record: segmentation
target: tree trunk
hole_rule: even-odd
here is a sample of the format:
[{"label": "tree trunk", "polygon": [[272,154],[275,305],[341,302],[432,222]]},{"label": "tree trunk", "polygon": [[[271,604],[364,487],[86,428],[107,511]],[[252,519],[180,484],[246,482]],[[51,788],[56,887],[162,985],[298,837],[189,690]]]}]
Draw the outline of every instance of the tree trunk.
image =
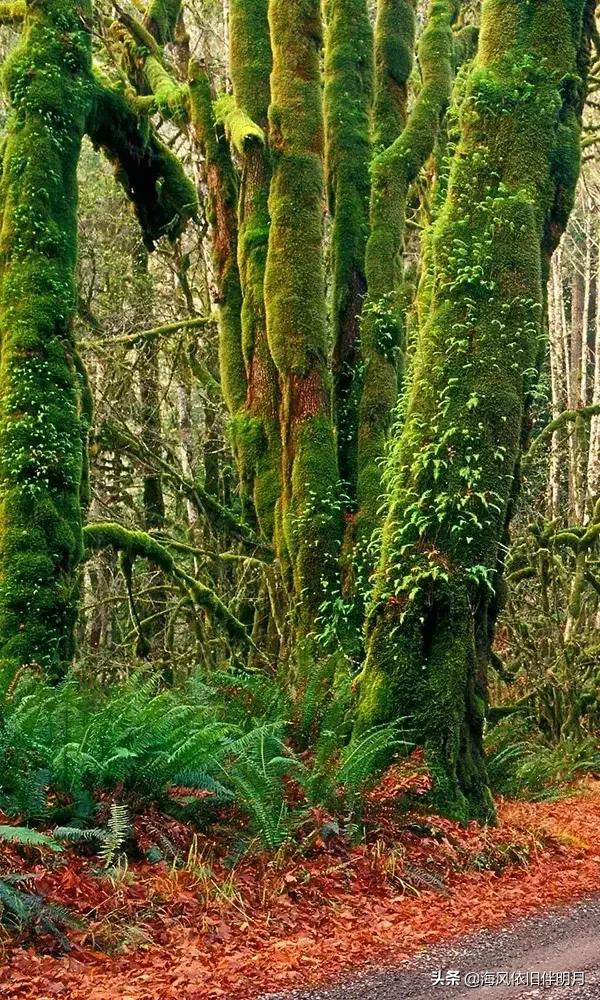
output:
[{"label": "tree trunk", "polygon": [[269,18],[274,66],[271,78],[270,137],[275,159],[269,202],[271,221],[265,279],[267,330],[270,351],[279,373],[281,388],[282,477],[281,526],[277,538],[278,553],[291,564],[300,613],[299,631],[308,632],[337,575],[341,524],[336,448],[332,421],[323,264],[323,203],[324,199],[323,124],[320,78],[320,55],[322,32],[319,0],[269,0]]},{"label": "tree trunk", "polygon": [[357,731],[377,722],[409,716],[418,742],[425,747],[434,782],[434,798],[445,813],[462,818],[493,816],[482,747],[489,649],[502,589],[503,548],[518,472],[529,380],[538,357],[548,265],[571,211],[580,160],[580,121],[584,92],[589,6],[584,0],[548,0],[534,5],[516,0],[484,0],[478,55],[469,76],[461,121],[461,138],[452,162],[447,198],[432,232],[431,306],[428,320],[420,330],[406,419],[389,464],[390,508],[384,531],[381,560],[368,626],[368,655],[361,678]]},{"label": "tree trunk", "polygon": [[28,2],[21,39],[4,67],[10,105],[6,134],[1,189],[0,325],[2,342],[0,381],[0,664],[10,671],[24,665],[41,667],[50,675],[58,675],[73,657],[77,566],[82,555],[81,494],[83,464],[80,396],[72,331],[77,234],[77,165],[91,99],[91,38],[84,24],[91,19],[91,2],[74,5],[70,0],[47,0],[43,4]]},{"label": "tree trunk", "polygon": [[412,71],[416,29],[416,0],[377,0],[374,42],[375,84],[373,114],[373,142],[376,152],[380,152],[392,144],[399,136],[406,124],[408,97],[408,82]]},{"label": "tree trunk", "polygon": [[[382,485],[382,462],[405,369],[405,345],[404,244],[409,189],[434,149],[441,119],[450,100],[453,80],[453,39],[452,26],[459,8],[455,0],[435,0],[429,4],[426,25],[419,43],[422,86],[402,133],[391,145],[376,157],[372,165],[372,183],[369,236],[366,253],[367,294],[362,321],[363,354],[365,370],[359,417],[358,446],[358,501],[357,536],[362,552],[366,550],[374,531],[381,525]],[[404,24],[409,38],[412,32],[407,7]]]},{"label": "tree trunk", "polygon": [[359,328],[363,299],[366,291],[365,254],[369,209],[370,117],[372,98],[373,60],[373,39],[366,0],[329,0],[327,15],[324,104],[325,108],[327,184],[332,225],[332,309],[334,400],[340,477],[353,501],[356,495],[358,402],[360,345]]},{"label": "tree trunk", "polygon": [[232,0],[230,10],[230,61],[234,95],[239,109],[263,131],[263,138],[247,135],[241,146],[242,174],[238,214],[239,220],[238,258],[243,297],[241,315],[243,351],[247,374],[247,392],[244,408],[239,415],[236,435],[245,467],[243,475],[252,496],[258,525],[267,542],[273,542],[275,526],[275,508],[281,492],[281,440],[278,415],[280,399],[278,374],[269,349],[266,330],[264,283],[269,226],[268,198],[271,178],[271,159],[267,141],[272,59],[268,23],[268,0]]}]

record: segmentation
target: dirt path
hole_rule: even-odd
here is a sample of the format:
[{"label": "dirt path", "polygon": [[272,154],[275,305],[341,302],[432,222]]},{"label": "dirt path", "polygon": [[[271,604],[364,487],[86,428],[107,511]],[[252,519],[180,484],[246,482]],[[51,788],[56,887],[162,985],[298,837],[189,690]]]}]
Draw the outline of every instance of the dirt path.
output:
[{"label": "dirt path", "polygon": [[570,907],[519,920],[513,924],[495,931],[484,931],[447,945],[431,949],[419,958],[394,969],[367,972],[357,978],[313,991],[296,991],[285,994],[264,994],[261,1000],[434,1000],[438,997],[448,1000],[464,1000],[475,997],[485,1000],[542,1000],[600,1000],[600,898],[592,898]]}]

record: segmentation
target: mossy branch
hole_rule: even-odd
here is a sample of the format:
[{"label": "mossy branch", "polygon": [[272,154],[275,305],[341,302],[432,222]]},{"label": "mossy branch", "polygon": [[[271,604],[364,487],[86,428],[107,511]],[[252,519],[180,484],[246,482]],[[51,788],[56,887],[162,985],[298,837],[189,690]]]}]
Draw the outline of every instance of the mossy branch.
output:
[{"label": "mossy branch", "polygon": [[86,349],[120,346],[126,350],[138,348],[147,343],[166,337],[183,329],[190,329],[208,326],[212,321],[210,317],[195,317],[190,319],[167,324],[151,329],[113,338],[109,337],[93,340],[85,340],[81,346]]},{"label": "mossy branch", "polygon": [[[128,31],[133,42],[133,57],[142,64],[145,80],[154,100],[154,108],[150,105],[150,110],[157,110],[165,117],[178,121],[187,121],[189,117],[189,88],[176,81],[166,65],[161,47],[146,26],[126,12],[118,8],[120,22]],[[143,96],[137,100],[148,101]]]},{"label": "mossy branch", "polygon": [[233,94],[224,94],[213,103],[213,108],[216,121],[222,124],[228,139],[236,151],[242,155],[248,142],[258,142],[263,146],[265,142],[265,135],[263,129],[254,122],[238,105]]},{"label": "mossy branch", "polygon": [[549,423],[546,426],[534,440],[522,460],[522,472],[526,471],[532,460],[539,450],[542,444],[552,438],[555,433],[568,424],[573,423],[579,419],[589,419],[596,415],[600,414],[600,403],[596,403],[574,410],[565,410]]},{"label": "mossy branch", "polygon": [[416,26],[416,0],[378,0],[375,28],[375,90],[373,114],[373,142],[376,150],[381,150],[392,144],[405,126],[407,113],[408,83],[412,71]]},{"label": "mossy branch", "polygon": [[148,450],[139,439],[112,424],[105,424],[102,429],[102,436],[110,446],[120,448],[139,461],[160,469],[161,473],[177,487],[191,502],[201,515],[207,518],[214,530],[227,533],[247,547],[253,556],[262,553],[269,558],[272,554],[270,547],[254,533],[249,526],[238,520],[234,514],[217,499],[205,490],[200,484],[192,482],[181,475],[166,461]]},{"label": "mossy branch", "polygon": [[181,234],[189,220],[198,217],[197,193],[193,184],[187,176],[180,161],[154,133],[147,118],[130,98],[96,74],[93,107],[87,123],[87,131],[93,143],[103,151],[114,166],[116,175],[134,206],[148,248],[153,249],[157,240],[164,235],[173,241]]},{"label": "mossy branch", "polygon": [[136,43],[148,54],[150,54],[162,62],[162,50],[156,38],[148,27],[124,10],[115,3],[115,8],[118,13],[119,22],[126,28]]},{"label": "mossy branch", "polygon": [[167,548],[146,532],[130,530],[115,522],[103,522],[86,525],[83,530],[84,540],[87,556],[93,552],[110,548],[119,553],[124,553],[129,561],[139,558],[148,560],[179,585],[182,591],[189,596],[194,606],[208,611],[224,626],[231,637],[252,648],[254,652],[259,653],[243,624],[232,613],[213,590],[196,580],[178,565]]},{"label": "mossy branch", "polygon": [[181,14],[182,0],[150,0],[144,22],[147,31],[160,43],[164,45],[174,39],[176,28]]},{"label": "mossy branch", "polygon": [[153,56],[148,56],[144,63],[144,70],[147,83],[155,99],[157,109],[162,115],[175,121],[186,122],[189,117],[188,103],[189,99],[189,90],[187,86],[178,84],[173,78],[159,59]]}]

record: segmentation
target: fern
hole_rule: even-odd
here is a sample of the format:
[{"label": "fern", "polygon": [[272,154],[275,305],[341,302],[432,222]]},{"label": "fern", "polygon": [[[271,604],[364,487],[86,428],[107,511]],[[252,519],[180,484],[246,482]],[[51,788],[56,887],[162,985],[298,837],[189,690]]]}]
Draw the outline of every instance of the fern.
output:
[{"label": "fern", "polygon": [[82,828],[65,826],[67,827],[56,827],[53,831],[53,837],[58,841],[64,841],[70,843],[79,843],[83,841],[98,841],[103,842],[106,838],[106,831],[101,828]]},{"label": "fern", "polygon": [[362,734],[342,751],[340,765],[335,775],[335,781],[346,786],[352,791],[359,790],[378,773],[382,765],[388,761],[394,752],[402,747],[407,748],[411,746],[410,742],[400,738],[399,730],[397,725],[385,725],[370,729]]},{"label": "fern", "polygon": [[84,926],[83,922],[64,907],[50,903],[41,896],[28,889],[20,888],[23,884],[27,885],[31,882],[26,876],[16,875],[8,875],[0,879],[0,922],[19,930],[28,930],[34,933],[51,933],[66,951],[69,947],[69,943],[64,933],[64,929],[79,929]]},{"label": "fern", "polygon": [[16,827],[4,825],[0,825],[0,840],[10,843],[30,847],[43,848],[47,848],[55,852],[62,852],[62,847],[54,838],[34,830],[24,827]]},{"label": "fern", "polygon": [[508,717],[491,729],[486,738],[488,775],[492,789],[499,793],[514,797],[526,797],[532,801],[556,798],[563,794],[570,783],[582,773],[600,771],[600,754],[594,742],[566,740],[555,746],[548,745],[527,719]]},{"label": "fern", "polygon": [[112,867],[115,863],[124,846],[125,842],[131,831],[127,809],[123,805],[112,803],[110,816],[99,853],[100,857],[106,868]]}]

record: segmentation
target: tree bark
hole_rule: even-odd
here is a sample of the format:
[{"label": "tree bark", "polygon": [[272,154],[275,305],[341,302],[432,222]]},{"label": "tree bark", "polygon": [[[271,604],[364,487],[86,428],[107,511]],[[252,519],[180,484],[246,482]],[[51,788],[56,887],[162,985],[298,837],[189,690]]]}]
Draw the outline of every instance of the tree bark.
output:
[{"label": "tree bark", "polygon": [[334,405],[340,476],[353,504],[356,496],[358,408],[360,381],[360,316],[366,288],[365,255],[369,210],[370,123],[373,75],[373,39],[366,0],[329,0],[327,11],[324,106],[325,110],[327,187],[332,224],[331,247]]}]

